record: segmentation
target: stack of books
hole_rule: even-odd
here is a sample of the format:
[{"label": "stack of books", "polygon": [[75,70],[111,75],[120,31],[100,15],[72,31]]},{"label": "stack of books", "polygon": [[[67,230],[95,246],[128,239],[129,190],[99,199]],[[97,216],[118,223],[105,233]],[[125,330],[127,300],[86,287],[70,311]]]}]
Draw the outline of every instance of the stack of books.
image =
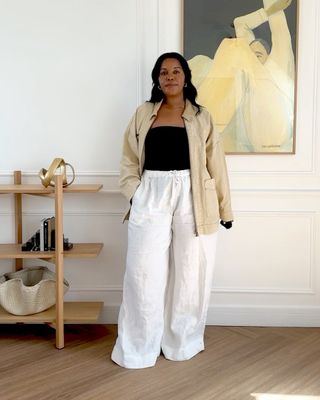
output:
[{"label": "stack of books", "polygon": [[[26,243],[22,244],[22,251],[55,251],[55,217],[50,217],[48,218],[44,218],[41,220],[40,227],[36,232]],[[70,250],[73,246],[72,242],[71,244],[68,239],[63,238],[64,250]]]}]

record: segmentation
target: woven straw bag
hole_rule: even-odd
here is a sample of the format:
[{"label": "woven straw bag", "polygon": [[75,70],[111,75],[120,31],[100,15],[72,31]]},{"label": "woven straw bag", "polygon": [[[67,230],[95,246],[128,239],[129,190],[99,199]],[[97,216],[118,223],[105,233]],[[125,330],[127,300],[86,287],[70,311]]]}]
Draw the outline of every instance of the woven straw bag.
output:
[{"label": "woven straw bag", "polygon": [[[53,306],[56,302],[56,274],[48,269],[47,267],[35,267],[31,268],[27,268],[11,273],[6,273],[0,277],[0,303],[3,308],[10,313],[16,315],[27,315],[41,312]],[[64,293],[66,293],[69,288],[69,283],[64,279]]]}]

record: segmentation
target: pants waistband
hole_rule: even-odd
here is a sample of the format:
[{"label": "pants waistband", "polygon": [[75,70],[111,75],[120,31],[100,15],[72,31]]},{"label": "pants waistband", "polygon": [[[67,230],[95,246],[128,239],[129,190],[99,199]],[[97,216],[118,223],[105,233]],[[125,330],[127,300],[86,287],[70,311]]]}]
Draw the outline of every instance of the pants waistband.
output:
[{"label": "pants waistband", "polygon": [[147,177],[173,177],[171,176],[179,177],[190,176],[190,170],[188,169],[184,170],[174,170],[166,171],[148,170],[144,170],[143,175]]}]

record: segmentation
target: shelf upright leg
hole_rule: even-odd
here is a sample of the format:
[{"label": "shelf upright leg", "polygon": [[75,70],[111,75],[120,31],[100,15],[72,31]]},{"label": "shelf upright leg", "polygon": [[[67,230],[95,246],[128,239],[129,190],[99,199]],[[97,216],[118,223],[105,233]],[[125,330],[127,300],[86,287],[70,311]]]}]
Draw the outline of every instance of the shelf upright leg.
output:
[{"label": "shelf upright leg", "polygon": [[56,347],[61,350],[64,346],[64,291],[63,284],[64,276],[63,241],[63,183],[61,175],[56,175],[55,178],[55,252],[56,274]]},{"label": "shelf upright leg", "polygon": [[[22,244],[22,195],[17,193],[15,195],[14,193],[15,203],[15,242],[18,244]],[[21,171],[14,171],[14,183],[17,184],[21,184]],[[22,269],[23,267],[23,259],[20,258],[15,260],[15,270],[17,271]]]}]

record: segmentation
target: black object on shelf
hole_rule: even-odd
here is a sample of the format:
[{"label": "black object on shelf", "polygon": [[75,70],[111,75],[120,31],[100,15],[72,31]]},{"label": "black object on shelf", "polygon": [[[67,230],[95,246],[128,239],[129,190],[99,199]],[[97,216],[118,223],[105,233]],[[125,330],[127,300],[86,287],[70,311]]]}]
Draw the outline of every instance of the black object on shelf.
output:
[{"label": "black object on shelf", "polygon": [[[55,251],[55,217],[51,217],[42,219],[40,229],[38,229],[34,235],[21,246],[22,251]],[[70,250],[73,248],[73,244],[68,239],[63,236],[63,247],[64,251]]]}]

